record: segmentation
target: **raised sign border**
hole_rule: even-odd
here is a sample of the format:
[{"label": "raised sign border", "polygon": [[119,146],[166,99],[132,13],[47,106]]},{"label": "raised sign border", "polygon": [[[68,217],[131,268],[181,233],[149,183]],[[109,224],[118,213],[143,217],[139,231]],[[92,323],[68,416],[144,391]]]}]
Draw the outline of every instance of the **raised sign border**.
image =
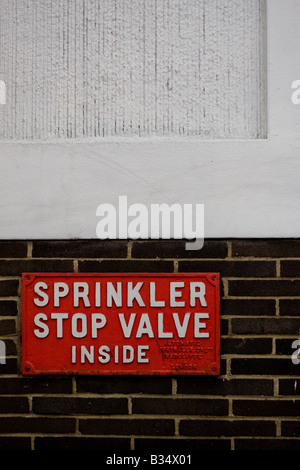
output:
[{"label": "raised sign border", "polygon": [[[220,274],[211,272],[207,273],[127,273],[22,273],[22,375],[38,375],[42,374],[55,375],[100,375],[104,376],[111,375],[207,375],[216,376],[220,375]],[[77,370],[75,365],[73,369],[56,369],[50,370],[37,368],[27,359],[27,355],[29,343],[28,326],[27,319],[28,299],[26,287],[30,285],[37,277],[62,278],[100,278],[114,278],[118,277],[127,278],[132,278],[136,277],[140,279],[147,278],[172,278],[176,279],[193,277],[206,278],[207,282],[214,286],[214,302],[215,306],[214,317],[214,340],[215,342],[214,355],[215,360],[210,363],[204,370],[150,370],[117,370],[87,370]]]}]

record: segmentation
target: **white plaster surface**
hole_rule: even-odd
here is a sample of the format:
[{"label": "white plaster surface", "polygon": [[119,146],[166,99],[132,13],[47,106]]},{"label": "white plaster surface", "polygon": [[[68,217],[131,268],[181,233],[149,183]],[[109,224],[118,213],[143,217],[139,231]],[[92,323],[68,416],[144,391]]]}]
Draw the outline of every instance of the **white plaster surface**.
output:
[{"label": "white plaster surface", "polygon": [[262,138],[266,136],[265,79],[264,4],[262,0],[32,0],[0,0],[0,79],[5,81],[7,88],[7,106],[0,108],[0,140],[23,140],[136,136],[195,136],[206,139],[225,138]]}]

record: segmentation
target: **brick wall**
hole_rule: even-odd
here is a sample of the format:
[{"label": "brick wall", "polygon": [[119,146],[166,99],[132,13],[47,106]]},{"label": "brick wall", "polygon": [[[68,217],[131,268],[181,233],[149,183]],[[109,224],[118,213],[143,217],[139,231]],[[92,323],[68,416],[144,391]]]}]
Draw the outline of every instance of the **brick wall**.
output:
[{"label": "brick wall", "polygon": [[[182,241],[145,241],[141,242],[111,241],[0,241],[0,339],[5,341],[7,352],[6,364],[0,364],[0,449],[84,449],[188,452],[203,450],[244,450],[277,449],[300,450],[300,384],[298,379],[300,368],[291,361],[292,343],[299,336],[300,324],[300,240],[206,240],[203,250],[187,252]],[[22,377],[20,372],[21,352],[21,273],[26,272],[221,272],[221,377],[165,376],[60,376]]]}]

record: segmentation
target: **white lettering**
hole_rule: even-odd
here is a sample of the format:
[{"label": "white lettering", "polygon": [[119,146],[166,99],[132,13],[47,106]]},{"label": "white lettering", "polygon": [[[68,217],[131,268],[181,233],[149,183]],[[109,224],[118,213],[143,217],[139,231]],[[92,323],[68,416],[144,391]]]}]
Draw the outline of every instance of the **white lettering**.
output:
[{"label": "white lettering", "polygon": [[[195,307],[196,303],[195,298],[199,298],[201,306],[206,307],[207,305],[205,297],[206,291],[206,287],[205,283],[201,282],[191,282],[190,285],[190,306]],[[195,289],[199,289],[198,291]]]},{"label": "white lettering", "polygon": [[161,300],[156,300],[156,294],[155,296],[156,290],[156,283],[154,282],[150,282],[150,306],[155,307],[161,307],[165,306],[165,301]]},{"label": "white lettering", "polygon": [[48,289],[48,285],[44,282],[39,282],[35,284],[34,288],[34,292],[41,297],[42,297],[43,300],[42,300],[35,298],[34,298],[33,302],[34,300],[35,305],[42,307],[47,305],[49,301],[49,297],[47,293],[46,293],[41,290],[42,288],[46,290]]},{"label": "white lettering", "polygon": [[126,324],[125,318],[123,313],[119,313],[119,318],[123,332],[125,338],[129,338],[131,335],[132,330],[136,315],[135,313],[130,314],[130,318],[129,319],[128,324]]},{"label": "white lettering", "polygon": [[62,282],[55,282],[54,285],[54,307],[59,307],[60,305],[60,298],[66,297],[69,292],[69,287],[66,283]]},{"label": "white lettering", "polygon": [[163,331],[164,329],[164,323],[163,325],[164,318],[164,314],[162,313],[158,313],[158,337],[161,338],[171,338],[173,337],[173,333],[171,332],[167,332]]},{"label": "white lettering", "polygon": [[154,338],[154,335],[151,324],[148,314],[145,313],[141,315],[140,321],[137,332],[136,337],[137,338],[139,338],[144,334],[148,335],[150,338]]},{"label": "white lettering", "polygon": [[132,363],[134,359],[134,351],[133,347],[128,345],[124,345],[123,348],[123,363]]},{"label": "white lettering", "polygon": [[185,338],[189,321],[190,317],[190,313],[186,313],[184,316],[183,323],[181,324],[179,320],[179,316],[177,313],[173,313],[173,317],[176,328],[178,335],[179,338]]},{"label": "white lettering", "polygon": [[100,313],[95,313],[91,315],[91,320],[92,338],[97,338],[98,334],[97,335],[98,330],[104,327],[106,323],[106,316]]},{"label": "white lettering", "polygon": [[94,346],[90,346],[90,350],[88,350],[85,346],[81,346],[81,361],[80,361],[82,364],[86,362],[86,358],[87,359],[89,363],[94,363]]},{"label": "white lettering", "polygon": [[76,362],[76,346],[72,346],[71,351],[72,351],[71,356],[72,360],[71,358],[73,364],[77,363]]},{"label": "white lettering", "polygon": [[56,320],[57,322],[57,338],[62,338],[63,336],[63,320],[68,319],[68,313],[51,313],[51,319]]},{"label": "white lettering", "polygon": [[136,300],[139,306],[140,306],[144,307],[145,305],[139,292],[140,288],[143,286],[143,282],[138,282],[133,288],[133,284],[132,282],[128,282],[127,289],[128,287],[127,299],[127,303],[128,307],[132,307],[133,305],[133,300]]},{"label": "white lettering", "polygon": [[[109,346],[105,345],[101,345],[98,350],[98,361],[103,364],[106,364],[113,361],[116,365],[120,362],[124,364],[129,364],[135,361],[141,364],[145,363],[149,363],[149,357],[147,357],[147,353],[149,350],[149,345],[140,345],[135,348],[131,345],[115,346],[113,348],[113,353]],[[71,358],[72,364],[76,364],[77,360],[77,349],[78,347],[78,357],[80,357],[80,363],[83,364],[87,362],[91,363],[91,364],[95,362],[95,355],[94,346],[89,346],[87,347],[83,345],[77,347],[74,344],[71,348]]]},{"label": "white lettering", "polygon": [[95,307],[101,307],[101,284],[100,282],[96,282],[95,285]]},{"label": "white lettering", "polygon": [[206,327],[206,323],[203,323],[199,321],[200,319],[204,318],[208,319],[209,318],[209,314],[207,313],[195,313],[194,322],[194,337],[197,338],[207,338],[209,337],[209,333],[207,332],[201,332],[200,334],[200,329],[205,329]]},{"label": "white lettering", "polygon": [[85,307],[90,307],[90,303],[88,297],[89,291],[89,287],[88,283],[84,282],[74,282],[73,288],[74,290],[73,294],[74,296],[74,307],[79,307],[79,299],[82,299]]},{"label": "white lettering", "polygon": [[98,360],[100,363],[105,364],[109,362],[110,360],[110,349],[109,347],[104,345],[105,346],[101,346],[98,351],[99,355]]},{"label": "white lettering", "polygon": [[148,345],[142,346],[143,345],[139,345],[137,349],[137,362],[140,363],[149,363],[149,358],[146,357],[146,351],[150,350]]},{"label": "white lettering", "polygon": [[[85,314],[79,313],[77,313],[72,316],[72,336],[78,338],[82,338],[86,336],[87,334],[87,319]],[[81,322],[81,329],[78,328],[78,322]]]},{"label": "white lettering", "polygon": [[49,332],[49,327],[44,323],[40,320],[46,321],[48,320],[47,315],[43,313],[38,313],[40,314],[36,314],[34,318],[34,323],[40,330],[38,329],[34,329],[34,334],[39,338],[44,338],[48,336]]},{"label": "white lettering", "polygon": [[107,305],[108,307],[112,307],[112,300],[114,300],[115,305],[119,307],[123,306],[122,305],[122,284],[121,282],[117,282],[117,291],[112,283],[113,282],[108,282],[107,285]]},{"label": "white lettering", "polygon": [[170,306],[173,307],[183,307],[185,306],[185,302],[183,301],[176,301],[176,297],[177,298],[182,296],[182,292],[178,292],[177,293],[176,288],[183,288],[184,286],[184,282],[171,282],[170,285]]}]

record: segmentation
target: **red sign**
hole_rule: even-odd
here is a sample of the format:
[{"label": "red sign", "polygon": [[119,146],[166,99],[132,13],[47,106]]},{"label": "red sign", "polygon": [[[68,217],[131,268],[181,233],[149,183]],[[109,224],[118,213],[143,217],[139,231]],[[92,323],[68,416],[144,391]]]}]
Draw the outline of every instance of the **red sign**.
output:
[{"label": "red sign", "polygon": [[24,273],[23,278],[22,341],[22,374],[171,374],[220,375],[220,363],[219,274],[214,273],[150,274],[56,274]]}]

